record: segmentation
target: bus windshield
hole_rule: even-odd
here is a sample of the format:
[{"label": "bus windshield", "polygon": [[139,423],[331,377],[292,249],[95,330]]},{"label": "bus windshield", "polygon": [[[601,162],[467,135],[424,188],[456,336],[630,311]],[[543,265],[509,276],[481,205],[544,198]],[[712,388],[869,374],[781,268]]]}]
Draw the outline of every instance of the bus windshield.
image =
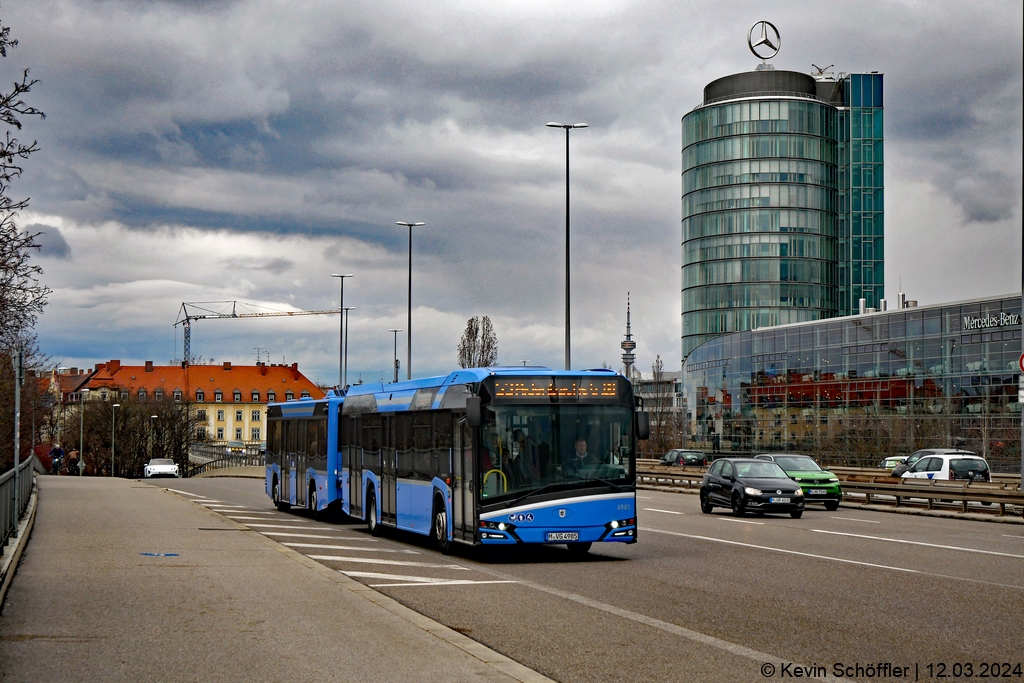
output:
[{"label": "bus windshield", "polygon": [[633,483],[631,443],[632,411],[625,405],[556,404],[552,405],[493,405],[485,408],[479,467],[481,501],[488,501],[520,496],[542,487],[570,485],[581,481],[598,479],[618,485]]}]

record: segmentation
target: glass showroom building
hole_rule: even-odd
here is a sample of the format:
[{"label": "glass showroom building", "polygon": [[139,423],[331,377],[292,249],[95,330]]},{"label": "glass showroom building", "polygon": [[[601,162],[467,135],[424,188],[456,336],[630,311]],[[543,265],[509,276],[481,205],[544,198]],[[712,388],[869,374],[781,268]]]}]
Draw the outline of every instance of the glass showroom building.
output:
[{"label": "glass showroom building", "polygon": [[902,309],[725,334],[696,347],[684,361],[682,384],[687,435],[705,449],[741,453],[787,449],[810,454],[835,462],[875,465],[883,456],[910,452],[923,447],[961,447],[985,456],[996,470],[1019,468],[1021,404],[1017,401],[1018,357],[1021,352],[1021,295]]},{"label": "glass showroom building", "polygon": [[723,333],[824,319],[858,312],[861,297],[868,307],[877,307],[884,296],[883,266],[882,79],[881,74],[846,74],[837,80],[826,74],[811,75],[767,68],[728,76],[712,82],[704,90],[704,102],[682,119],[682,355],[684,359],[698,345]]}]

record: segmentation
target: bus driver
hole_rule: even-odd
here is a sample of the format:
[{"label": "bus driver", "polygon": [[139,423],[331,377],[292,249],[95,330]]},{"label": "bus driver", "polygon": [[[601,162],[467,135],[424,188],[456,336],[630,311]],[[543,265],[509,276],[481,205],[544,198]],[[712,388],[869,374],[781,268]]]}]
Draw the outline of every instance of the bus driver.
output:
[{"label": "bus driver", "polygon": [[587,452],[587,443],[585,439],[581,438],[575,441],[575,451],[574,456],[570,458],[570,462],[568,468],[570,473],[577,472],[582,469],[594,466],[600,463],[598,459]]}]

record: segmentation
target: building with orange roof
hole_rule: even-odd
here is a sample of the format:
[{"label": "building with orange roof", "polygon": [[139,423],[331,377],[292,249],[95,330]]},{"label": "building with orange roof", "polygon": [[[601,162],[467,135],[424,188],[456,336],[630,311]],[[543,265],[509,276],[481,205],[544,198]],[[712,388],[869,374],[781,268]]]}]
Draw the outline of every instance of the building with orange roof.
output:
[{"label": "building with orange roof", "polygon": [[179,365],[159,366],[150,361],[140,366],[122,365],[119,359],[98,364],[82,389],[87,400],[112,401],[133,399],[144,402],[170,401],[190,404],[196,415],[194,438],[198,441],[242,441],[248,444],[258,444],[266,436],[266,404],[305,397],[322,398],[325,393],[298,370],[298,364],[286,365],[257,363],[253,366],[238,366],[228,362],[218,365]]}]

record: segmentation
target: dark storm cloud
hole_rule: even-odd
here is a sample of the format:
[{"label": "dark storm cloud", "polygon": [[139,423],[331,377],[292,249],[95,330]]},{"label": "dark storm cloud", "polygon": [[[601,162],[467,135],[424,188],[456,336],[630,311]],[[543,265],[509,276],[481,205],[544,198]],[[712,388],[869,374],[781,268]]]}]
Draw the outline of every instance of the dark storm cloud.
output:
[{"label": "dark storm cloud", "polygon": [[[549,120],[588,121],[592,129],[572,134],[573,242],[578,294],[581,315],[596,321],[630,289],[642,299],[678,304],[680,118],[699,103],[705,82],[755,66],[745,44],[746,30],[757,19],[773,20],[785,36],[776,68],[809,71],[811,63],[836,65],[836,71],[884,71],[886,82],[886,228],[920,244],[956,239],[954,229],[982,223],[994,238],[1020,239],[1021,21],[1019,2],[790,4],[661,2],[536,4],[367,2],[323,3],[38,0],[3,8],[21,46],[0,67],[30,66],[43,83],[32,93],[49,118],[25,126],[44,148],[18,183],[38,211],[92,226],[112,220],[137,235],[176,226],[235,236],[315,236],[339,241],[316,254],[340,265],[355,257],[351,239],[395,261],[360,275],[359,283],[401,281],[390,269],[404,267],[406,236],[394,220],[426,220],[415,240],[417,277],[434,307],[466,317],[479,312],[558,319],[564,206],[564,135],[543,127]],[[283,274],[273,293],[282,297],[302,292],[294,282],[310,274],[301,255],[283,252],[269,257],[231,257],[221,263],[233,278],[253,270],[255,286]],[[677,343],[678,309],[652,314],[652,346],[667,358]],[[941,234],[928,215],[935,198],[952,203]],[[928,255],[887,253],[888,264]],[[919,196],[895,192],[911,184],[928,186]],[[83,233],[70,234],[80,259]],[[183,263],[180,278],[198,282]],[[939,278],[932,290],[954,287]]]},{"label": "dark storm cloud", "polygon": [[39,255],[44,258],[71,259],[71,249],[58,227],[42,224],[33,224],[25,227],[25,230],[31,233],[39,233],[35,241],[40,247]]}]

